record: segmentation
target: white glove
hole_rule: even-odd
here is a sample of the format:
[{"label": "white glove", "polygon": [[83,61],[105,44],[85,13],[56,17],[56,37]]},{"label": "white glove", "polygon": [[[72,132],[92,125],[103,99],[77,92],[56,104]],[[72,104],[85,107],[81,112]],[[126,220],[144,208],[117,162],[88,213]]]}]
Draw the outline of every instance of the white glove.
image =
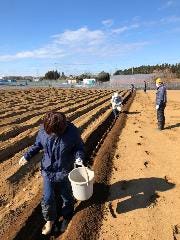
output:
[{"label": "white glove", "polygon": [[21,157],[21,159],[19,161],[19,165],[22,166],[27,164],[29,162],[23,157],[25,156]]},{"label": "white glove", "polygon": [[83,166],[83,162],[81,158],[77,158],[75,161],[75,164],[81,166]]},{"label": "white glove", "polygon": [[159,108],[159,105],[156,105],[156,110],[160,109]]}]

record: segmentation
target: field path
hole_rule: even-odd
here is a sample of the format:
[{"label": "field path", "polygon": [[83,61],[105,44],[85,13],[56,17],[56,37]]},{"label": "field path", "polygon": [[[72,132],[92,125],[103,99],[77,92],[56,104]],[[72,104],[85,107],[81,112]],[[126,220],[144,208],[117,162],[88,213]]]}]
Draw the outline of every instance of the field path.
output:
[{"label": "field path", "polygon": [[146,94],[140,91],[137,94],[130,108],[125,128],[122,131],[113,160],[113,170],[109,184],[110,188],[109,197],[105,204],[105,210],[104,217],[99,235],[99,240],[107,240],[111,239],[118,240],[180,240],[180,144],[180,91],[168,91],[168,104],[166,110],[166,127],[168,128],[161,132],[156,129],[156,115],[154,103],[155,95],[155,91],[150,91]]}]

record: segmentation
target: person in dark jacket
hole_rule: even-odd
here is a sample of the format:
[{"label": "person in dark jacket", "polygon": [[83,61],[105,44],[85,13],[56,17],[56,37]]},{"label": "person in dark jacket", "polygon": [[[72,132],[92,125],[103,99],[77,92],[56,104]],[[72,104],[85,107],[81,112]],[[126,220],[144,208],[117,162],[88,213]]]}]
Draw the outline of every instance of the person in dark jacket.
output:
[{"label": "person in dark jacket", "polygon": [[164,129],[165,121],[165,117],[164,112],[166,105],[167,99],[167,95],[166,88],[161,79],[159,78],[157,78],[156,81],[157,92],[156,93],[156,106],[157,114],[158,128],[159,130],[163,130]]},{"label": "person in dark jacket", "polygon": [[144,82],[144,90],[145,94],[147,90],[147,84],[145,80]]},{"label": "person in dark jacket", "polygon": [[66,118],[64,114],[60,112],[50,112],[45,115],[43,125],[41,126],[35,141],[34,145],[28,149],[28,150],[20,160],[18,164],[23,165],[29,162],[29,160],[41,150],[44,150],[44,155],[41,162],[41,174],[43,178],[43,196],[41,205],[42,207],[42,213],[46,223],[42,231],[42,234],[46,235],[50,233],[54,224],[58,217],[58,204],[57,199],[61,199],[62,203],[58,202],[61,207],[61,216],[63,216],[63,220],[60,231],[64,232],[69,222],[72,217],[74,209],[74,199],[72,195],[72,191],[70,183],[68,179],[68,175],[70,171],[74,168],[74,164],[82,166],[84,159],[84,145],[77,128],[70,122],[66,120]]},{"label": "person in dark jacket", "polygon": [[134,84],[131,84],[131,88],[130,89],[132,94],[135,90],[135,88]]}]

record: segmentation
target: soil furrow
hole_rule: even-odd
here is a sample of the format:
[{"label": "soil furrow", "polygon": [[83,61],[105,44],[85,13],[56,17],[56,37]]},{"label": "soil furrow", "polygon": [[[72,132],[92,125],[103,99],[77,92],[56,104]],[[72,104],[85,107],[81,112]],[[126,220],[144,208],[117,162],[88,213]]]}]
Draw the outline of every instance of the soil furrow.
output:
[{"label": "soil furrow", "polygon": [[[3,123],[0,124],[1,127],[6,126],[8,124],[22,123],[20,122],[25,121],[31,118],[31,117],[38,116],[36,115],[41,114],[51,110],[52,109],[54,105],[52,103],[48,108],[42,109],[39,111],[38,112],[36,111],[32,113],[32,111],[28,112],[28,110],[25,115],[24,113],[24,116],[14,114],[16,115],[12,117],[7,119],[8,120],[4,119],[3,118]],[[65,100],[66,104],[65,102],[64,106],[68,106],[69,104],[73,104],[74,101],[73,100],[68,102]],[[83,100],[79,99],[76,101],[80,102]],[[87,100],[88,99],[92,96],[87,96]],[[57,110],[56,109],[58,110],[59,108],[57,107],[53,109]]]},{"label": "soil furrow", "polygon": [[[1,144],[1,151],[0,162],[3,161],[7,160],[8,158],[17,152],[22,150],[24,148],[32,144],[35,139],[35,137],[36,133],[37,135],[38,127],[34,127],[34,128],[26,130],[25,132],[21,133],[16,137],[12,139],[6,141]],[[99,97],[92,99],[89,100],[84,103],[84,101],[80,104],[77,105],[79,106],[72,106],[72,108],[68,108],[67,111],[64,111],[70,119],[71,120],[75,119],[77,115],[77,117],[81,114],[85,113],[89,111],[89,108],[92,109],[94,105],[95,106],[99,104],[99,103],[94,102]],[[78,109],[77,111],[69,115],[67,113],[72,111],[76,111],[74,110]],[[82,108],[84,109],[79,109],[79,107],[87,106],[85,105],[88,104],[88,107]],[[88,103],[92,103],[93,102],[93,104],[92,105]]]},{"label": "soil furrow", "polygon": [[[29,219],[26,225],[20,232],[15,239],[23,239],[25,235],[24,235],[27,231],[31,233],[28,234],[30,234],[28,238],[29,240],[31,239],[35,240],[36,239],[40,239],[40,235],[39,235],[43,222],[41,217],[39,216],[40,212],[40,207],[38,206],[35,210],[32,215]],[[94,130],[92,134],[90,137],[93,142],[91,142],[87,137],[86,142],[86,147],[89,155],[90,154],[94,154],[91,151],[95,149],[97,144],[101,142],[101,138],[105,138],[105,137],[107,133],[110,129],[111,127],[109,126],[113,125],[113,117],[112,112],[108,117],[109,120],[107,120],[107,118],[101,121],[101,125],[98,125],[97,130]],[[35,226],[33,226],[36,218],[37,218],[42,221],[40,221],[39,227],[37,230],[37,225]],[[97,136],[93,138],[92,135],[93,135]],[[92,145],[94,146],[93,149],[91,147]],[[106,127],[101,127],[104,126]],[[33,223],[32,221],[33,218]],[[90,144],[91,146],[89,146]],[[38,229],[38,233],[37,231]],[[90,237],[89,239],[91,239]]]},{"label": "soil furrow", "polygon": [[[83,102],[80,97],[79,99],[68,103],[58,104],[59,106],[55,105],[53,109],[51,106],[51,109],[46,108],[46,111],[44,110],[40,111],[40,112],[29,115],[27,115],[28,120],[25,119],[26,122],[21,123],[21,121],[18,125],[17,123],[12,126],[13,127],[9,126],[7,127],[2,129],[1,132],[0,136],[2,140],[0,141],[4,141],[10,138],[11,137],[13,137],[20,133],[21,133],[21,128],[26,128],[24,129],[25,131],[28,127],[29,124],[29,128],[30,126],[31,120],[33,123],[34,119],[33,121],[34,118],[40,120],[40,119],[43,115],[46,112],[50,110],[58,111],[59,110],[63,111],[67,113],[71,111],[77,110],[73,107],[80,102],[82,103],[78,106],[81,107],[83,103],[85,103],[84,105],[90,102],[88,100],[92,101],[90,99],[96,96],[91,96],[90,98],[89,95],[87,99],[83,99]],[[97,97],[93,99],[95,100],[99,98]],[[70,107],[67,106],[71,105],[70,106]],[[104,96],[103,94],[102,97]],[[23,126],[26,125],[27,125],[27,126]],[[23,118],[22,120],[24,120]]]},{"label": "soil furrow", "polygon": [[[27,238],[27,230],[30,231],[30,239],[38,239],[38,233],[42,225],[42,219],[39,213],[40,208],[38,204],[40,200],[41,194],[41,188],[39,184],[39,180],[36,173],[39,167],[39,161],[41,157],[40,153],[34,160],[34,162],[31,162],[28,170],[27,166],[22,167],[9,177],[6,184],[10,184],[9,187],[9,193],[10,195],[8,201],[12,200],[7,208],[7,210],[3,210],[4,217],[3,224],[1,229],[3,232],[3,237],[7,236],[9,240],[14,236],[21,227],[22,231],[17,235],[17,239],[22,239]],[[93,91],[93,92],[96,96],[101,97],[100,101],[94,99],[88,102],[86,106],[82,104],[80,109],[73,106],[73,108],[76,113],[72,113],[67,109],[68,114],[71,120],[75,120],[78,126],[81,127],[81,131],[84,133],[84,138],[86,145],[87,153],[91,155],[95,154],[100,147],[101,149],[102,142],[105,138],[108,132],[113,124],[113,116],[110,109],[108,112],[110,96],[105,96],[113,91]],[[39,222],[39,224],[32,225],[31,219],[29,219],[27,224],[25,228],[22,229],[24,223],[30,215],[31,217],[35,217],[33,222]],[[25,134],[30,134],[30,139],[35,134],[34,130],[37,131],[36,127],[28,130],[31,132],[25,132]],[[14,229],[8,232],[8,229],[5,227],[5,223],[13,224]],[[31,192],[32,196],[28,196],[28,188],[36,187],[38,190]],[[21,198],[17,207],[11,205],[19,198]],[[17,139],[23,139],[25,143],[27,141],[22,137],[24,133],[20,133]],[[121,94],[126,98],[128,94],[125,91]],[[85,133],[91,130],[91,134],[85,134]],[[31,214],[34,207],[35,209],[35,213]],[[36,120],[39,120],[34,118],[34,124],[36,124]],[[84,119],[80,116],[84,113]],[[21,146],[21,140],[17,143]],[[17,148],[23,150],[17,145],[15,145]],[[24,230],[26,227],[26,234],[24,235]],[[92,157],[89,161],[93,162]],[[23,149],[27,146],[23,145]],[[29,229],[28,224],[31,224]],[[92,126],[91,127],[87,129],[88,126]],[[25,185],[28,187],[24,189]],[[23,193],[22,194],[21,189],[23,189]],[[94,134],[97,137],[93,137]],[[31,125],[28,127],[32,127]],[[17,153],[17,157],[19,156]]]}]

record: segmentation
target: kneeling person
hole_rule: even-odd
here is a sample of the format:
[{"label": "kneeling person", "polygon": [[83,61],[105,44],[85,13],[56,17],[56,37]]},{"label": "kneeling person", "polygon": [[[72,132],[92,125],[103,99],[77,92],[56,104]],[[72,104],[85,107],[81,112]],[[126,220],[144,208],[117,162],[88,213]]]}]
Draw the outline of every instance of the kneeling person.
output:
[{"label": "kneeling person", "polygon": [[115,92],[112,97],[111,100],[112,108],[115,118],[118,116],[119,112],[121,112],[122,106],[122,99],[118,94],[118,92]]}]

